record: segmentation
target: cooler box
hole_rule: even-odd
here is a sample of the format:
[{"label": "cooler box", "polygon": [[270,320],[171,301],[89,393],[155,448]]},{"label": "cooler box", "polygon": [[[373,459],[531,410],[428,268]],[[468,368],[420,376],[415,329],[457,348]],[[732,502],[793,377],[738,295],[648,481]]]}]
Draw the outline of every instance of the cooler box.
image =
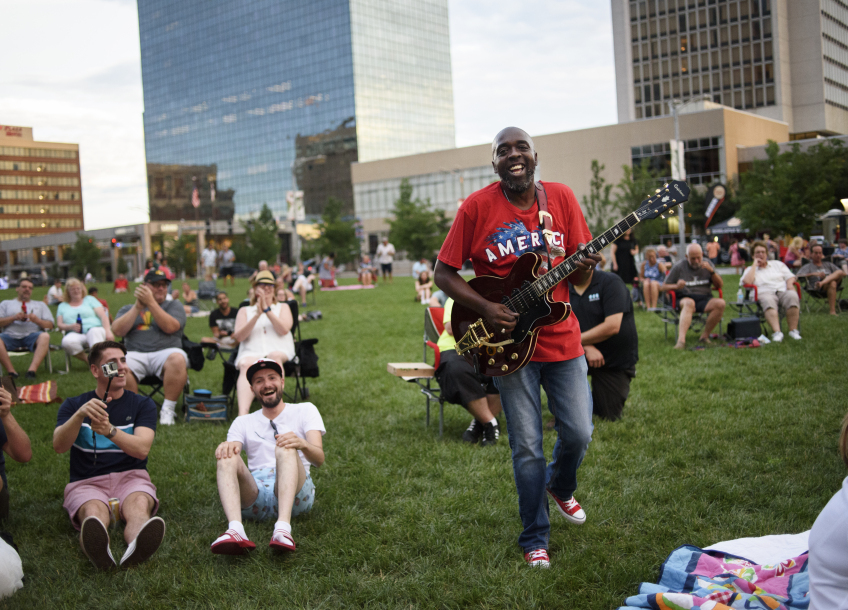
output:
[{"label": "cooler box", "polygon": [[184,401],[186,409],[186,422],[198,421],[227,422],[227,408],[228,404],[226,395],[212,396],[211,391],[198,389],[191,395],[184,396]]}]

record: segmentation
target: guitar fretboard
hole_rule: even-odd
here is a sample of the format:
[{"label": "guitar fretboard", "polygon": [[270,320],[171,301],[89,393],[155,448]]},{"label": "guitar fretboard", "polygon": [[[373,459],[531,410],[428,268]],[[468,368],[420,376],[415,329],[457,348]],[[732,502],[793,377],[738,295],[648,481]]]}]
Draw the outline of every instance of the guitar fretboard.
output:
[{"label": "guitar fretboard", "polygon": [[611,228],[594,239],[581,250],[576,252],[534,282],[531,287],[536,297],[541,297],[548,291],[577,269],[577,264],[586,257],[586,252],[593,253],[599,252],[622,236],[628,230],[640,222],[635,211],[627,216]]}]

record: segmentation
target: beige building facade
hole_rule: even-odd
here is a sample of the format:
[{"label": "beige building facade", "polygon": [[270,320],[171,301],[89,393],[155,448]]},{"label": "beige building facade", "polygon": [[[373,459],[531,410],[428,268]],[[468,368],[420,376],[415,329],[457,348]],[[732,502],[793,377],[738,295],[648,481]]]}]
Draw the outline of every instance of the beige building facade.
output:
[{"label": "beige building facade", "polygon": [[0,241],[83,229],[83,216],[78,144],[34,141],[32,127],[0,125]]},{"label": "beige building facade", "polygon": [[[368,250],[389,229],[386,219],[390,217],[403,179],[408,179],[413,188],[413,198],[429,199],[433,206],[445,210],[450,218],[455,215],[459,202],[473,192],[498,179],[491,164],[491,145],[479,145],[352,165],[352,173],[356,216],[360,219],[369,238]],[[597,159],[605,168],[603,175],[608,183],[616,184],[623,176],[623,168],[648,158],[656,168],[670,167],[670,141],[674,135],[673,119],[668,116],[653,119],[533,137],[539,159],[537,179],[565,183],[571,187],[580,201],[590,191],[591,161]],[[694,186],[725,182],[738,173],[739,151],[744,147],[765,145],[769,140],[784,142],[790,140],[787,123],[712,104],[702,105],[679,117],[681,138],[685,144],[684,160],[689,184]]]},{"label": "beige building facade", "polygon": [[626,122],[670,114],[669,101],[704,98],[723,105],[787,123],[792,140],[848,133],[848,5],[838,0],[611,0],[619,122]]}]

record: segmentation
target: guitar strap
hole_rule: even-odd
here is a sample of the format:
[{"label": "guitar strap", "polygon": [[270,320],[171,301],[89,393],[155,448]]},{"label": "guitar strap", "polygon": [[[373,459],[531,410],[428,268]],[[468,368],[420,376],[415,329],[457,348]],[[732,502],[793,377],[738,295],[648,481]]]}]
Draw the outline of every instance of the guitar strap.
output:
[{"label": "guitar strap", "polygon": [[552,217],[548,210],[546,192],[541,182],[536,182],[535,185],[537,200],[539,211],[539,221],[543,228],[542,230],[544,238],[545,252],[541,271],[545,273],[549,270],[553,262],[553,258],[565,255],[565,251],[560,247],[555,245],[553,241],[554,235],[552,228]]}]

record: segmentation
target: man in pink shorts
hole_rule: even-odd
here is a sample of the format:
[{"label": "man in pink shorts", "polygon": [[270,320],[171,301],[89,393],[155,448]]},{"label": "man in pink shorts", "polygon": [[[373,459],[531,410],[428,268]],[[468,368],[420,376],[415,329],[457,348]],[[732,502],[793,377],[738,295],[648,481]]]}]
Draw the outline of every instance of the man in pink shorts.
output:
[{"label": "man in pink shorts", "polygon": [[[64,505],[75,528],[80,530],[80,541],[83,551],[98,570],[117,567],[111,552],[107,527],[110,521],[109,499],[119,499],[120,516],[125,522],[124,537],[128,546],[120,561],[120,566],[133,566],[149,559],[161,544],[165,533],[165,521],[155,516],[159,502],[146,468],[148,455],[154,439],[157,416],[156,404],[150,399],[124,389],[129,371],[126,360],[126,350],[122,344],[112,341],[103,341],[92,346],[89,357],[90,369],[97,383],[95,390],[64,401],[59,410],[52,444],[57,453],[70,452],[70,482],[65,488]],[[112,365],[118,372],[110,378],[103,365]]]}]

